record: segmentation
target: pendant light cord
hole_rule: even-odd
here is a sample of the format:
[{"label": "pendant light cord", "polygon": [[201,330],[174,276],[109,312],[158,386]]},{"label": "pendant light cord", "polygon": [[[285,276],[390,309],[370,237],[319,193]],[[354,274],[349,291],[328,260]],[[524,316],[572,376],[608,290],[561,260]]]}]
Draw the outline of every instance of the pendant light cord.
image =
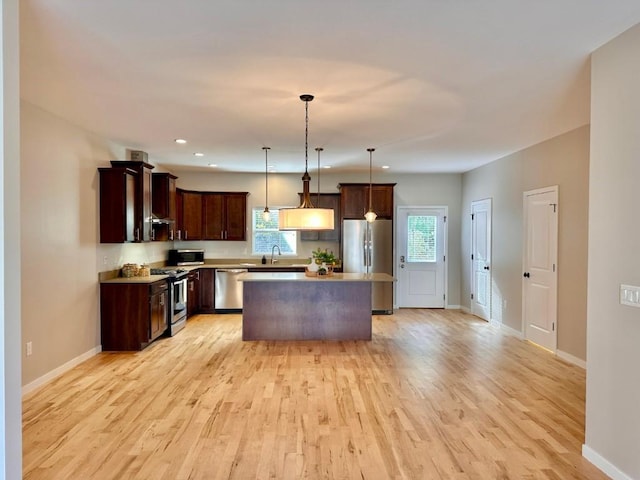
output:
[{"label": "pendant light cord", "polygon": [[320,154],[323,150],[323,148],[321,147],[316,147],[315,150],[317,151],[318,159],[318,163],[317,184],[318,188],[317,193],[317,207],[320,207]]},{"label": "pendant light cord", "polygon": [[370,183],[369,188],[370,186],[369,193],[369,211],[372,211],[372,152],[376,150],[373,148],[369,148],[366,150],[368,150],[370,158]]},{"label": "pendant light cord", "polygon": [[271,148],[266,146],[262,148],[265,152],[265,208],[268,209],[268,151]]}]

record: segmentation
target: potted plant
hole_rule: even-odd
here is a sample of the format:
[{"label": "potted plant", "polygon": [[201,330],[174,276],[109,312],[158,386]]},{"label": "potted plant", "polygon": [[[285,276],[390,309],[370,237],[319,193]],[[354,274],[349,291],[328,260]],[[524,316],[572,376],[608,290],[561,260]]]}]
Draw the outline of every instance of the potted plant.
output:
[{"label": "potted plant", "polygon": [[337,260],[335,256],[332,251],[328,251],[328,249],[319,249],[312,251],[312,255],[315,263],[319,266],[318,271],[318,275],[331,275],[333,272],[333,268]]}]

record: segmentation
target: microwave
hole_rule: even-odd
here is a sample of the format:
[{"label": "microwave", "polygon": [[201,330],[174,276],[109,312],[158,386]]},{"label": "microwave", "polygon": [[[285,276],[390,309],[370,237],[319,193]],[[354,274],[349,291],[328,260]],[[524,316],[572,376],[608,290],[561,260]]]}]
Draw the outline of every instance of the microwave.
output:
[{"label": "microwave", "polygon": [[168,256],[168,265],[174,266],[193,265],[199,265],[204,264],[204,250],[196,249],[170,249]]}]

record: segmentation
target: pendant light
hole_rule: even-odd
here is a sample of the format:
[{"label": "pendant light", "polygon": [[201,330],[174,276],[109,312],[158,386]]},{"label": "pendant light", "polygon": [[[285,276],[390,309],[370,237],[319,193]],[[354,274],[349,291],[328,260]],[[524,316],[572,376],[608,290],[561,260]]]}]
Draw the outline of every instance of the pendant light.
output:
[{"label": "pendant light", "polygon": [[369,207],[367,211],[364,216],[368,223],[372,223],[376,220],[377,216],[375,212],[373,211],[372,206],[372,152],[376,150],[373,148],[368,148],[370,162],[369,171],[369,201]]},{"label": "pendant light", "polygon": [[265,151],[265,208],[262,214],[262,217],[265,222],[269,221],[271,217],[271,214],[268,207],[268,151],[271,148],[266,146],[261,148]]},{"label": "pendant light", "polygon": [[309,185],[311,178],[308,173],[308,103],[314,99],[313,95],[308,94],[304,94],[299,97],[305,104],[305,170],[302,178],[303,184],[303,197],[301,205],[296,208],[279,209],[279,230],[334,230],[334,215],[332,209],[315,208],[312,203],[310,197]]}]

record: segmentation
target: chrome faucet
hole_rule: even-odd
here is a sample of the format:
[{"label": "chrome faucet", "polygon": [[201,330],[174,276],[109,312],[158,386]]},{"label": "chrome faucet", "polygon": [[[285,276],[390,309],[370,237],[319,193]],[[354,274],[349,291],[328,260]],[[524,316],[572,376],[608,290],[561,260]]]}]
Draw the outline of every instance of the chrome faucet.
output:
[{"label": "chrome faucet", "polygon": [[273,245],[272,249],[271,258],[271,264],[273,264],[277,262],[276,258],[275,260],[274,257],[274,251],[277,247],[278,253],[278,255],[281,255],[281,251],[279,246],[277,245]]}]

